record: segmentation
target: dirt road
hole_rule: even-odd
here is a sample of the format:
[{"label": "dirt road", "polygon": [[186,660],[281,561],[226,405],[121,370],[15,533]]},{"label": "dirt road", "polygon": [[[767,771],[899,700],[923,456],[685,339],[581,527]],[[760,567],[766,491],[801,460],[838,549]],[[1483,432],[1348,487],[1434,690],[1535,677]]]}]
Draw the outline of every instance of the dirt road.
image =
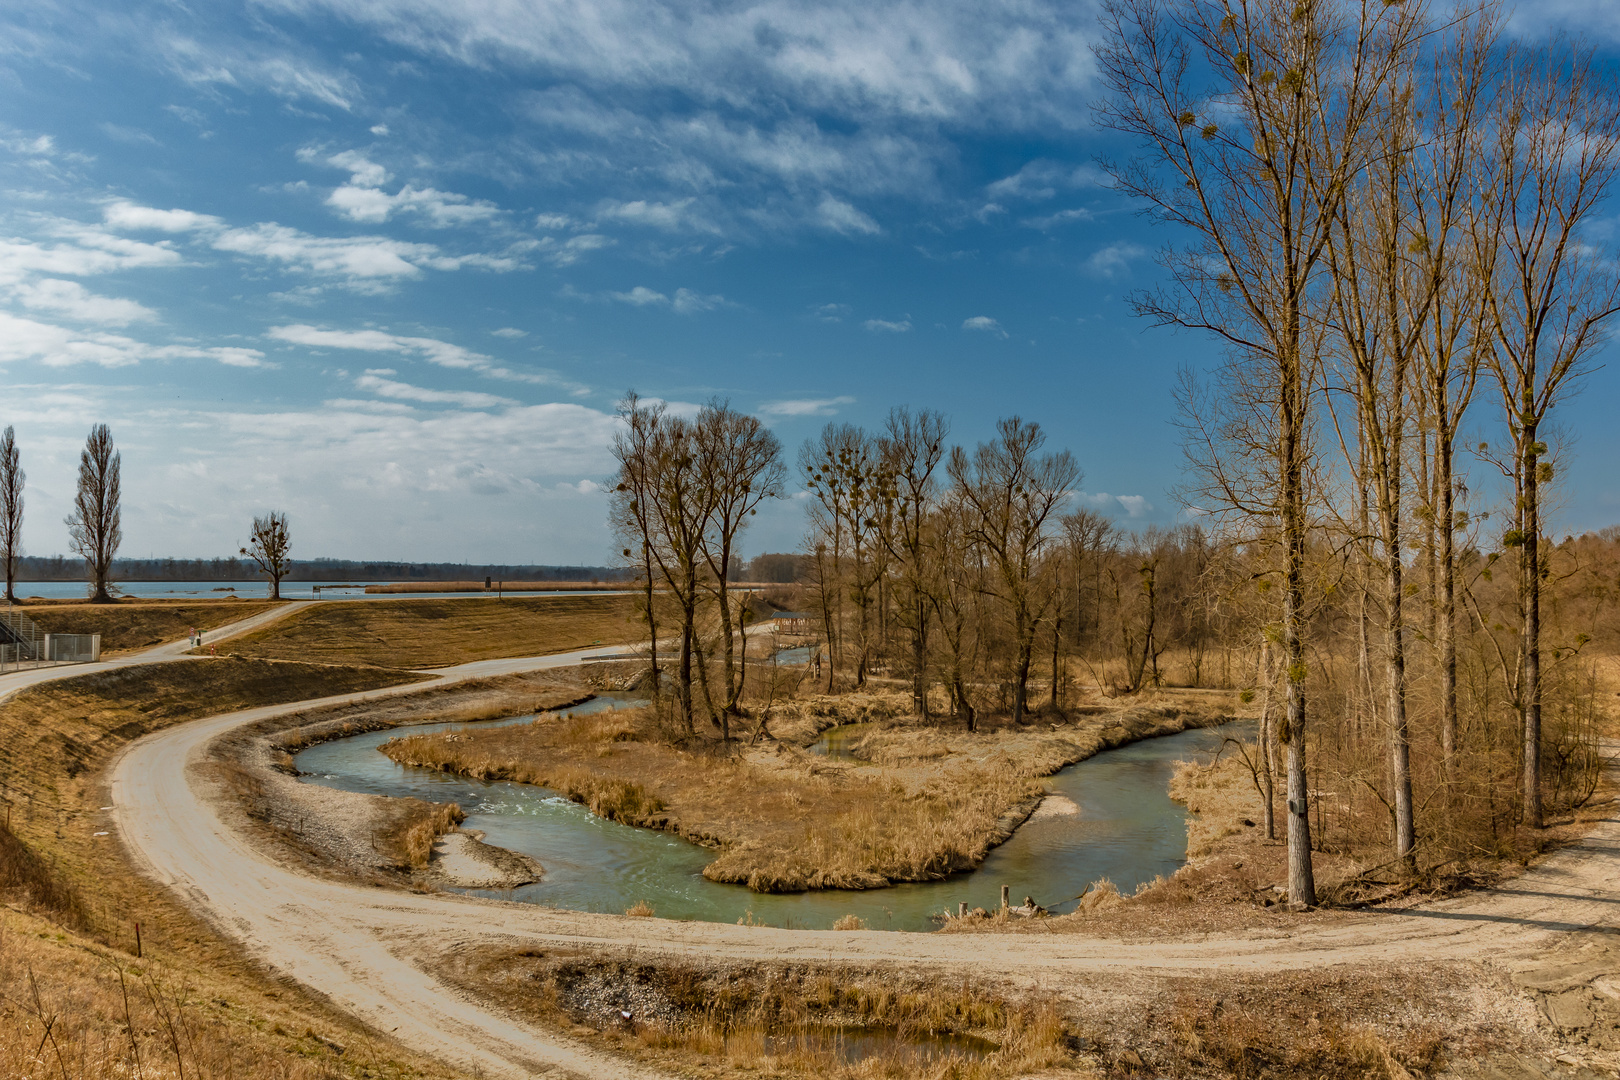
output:
[{"label": "dirt road", "polygon": [[[1605,820],[1591,838],[1548,859],[1505,887],[1410,911],[1334,916],[1301,931],[1175,941],[1120,941],[1069,935],[985,936],[786,930],[587,914],[448,895],[405,894],[316,879],[283,868],[224,824],[200,765],[212,740],[243,724],[315,706],[420,691],[419,685],[253,710],[204,719],[153,734],[130,746],[112,766],[114,817],[137,867],[185,896],[195,908],[256,958],[303,983],[384,1032],[393,1032],[415,1048],[491,1076],[532,1076],[552,1068],[591,1077],[651,1077],[657,1075],[462,998],[414,963],[413,956],[456,944],[498,940],[548,947],[633,946],[644,957],[890,962],[906,968],[1061,983],[1063,975],[1115,971],[1175,973],[1296,968],[1413,959],[1514,959],[1533,956],[1582,931],[1612,930],[1620,906],[1620,819]],[[566,666],[599,649],[548,657],[482,662],[436,672],[444,682]]]}]

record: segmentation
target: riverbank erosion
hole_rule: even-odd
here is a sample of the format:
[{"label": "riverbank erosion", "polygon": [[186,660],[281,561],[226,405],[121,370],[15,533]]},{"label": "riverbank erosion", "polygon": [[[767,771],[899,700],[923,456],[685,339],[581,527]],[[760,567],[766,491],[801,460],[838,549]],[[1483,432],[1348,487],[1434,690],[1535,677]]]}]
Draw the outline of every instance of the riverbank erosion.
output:
[{"label": "riverbank erosion", "polygon": [[[1053,713],[1028,726],[986,725],[976,733],[928,724],[906,714],[907,696],[878,693],[791,702],[753,742],[723,744],[715,737],[674,732],[654,707],[624,709],[574,717],[540,716],[532,723],[473,731],[404,735],[379,747],[395,762],[483,779],[529,783],[552,789],[611,821],[668,831],[719,852],[702,873],[712,881],[743,884],[757,892],[787,893],[821,889],[871,889],[899,883],[935,880],[976,867],[1038,807],[1047,791],[1042,778],[1104,750],[1143,739],[1231,721],[1233,700],[1216,694],[1164,694],[1130,704]],[[840,758],[810,750],[821,730],[852,720],[870,725]]]},{"label": "riverbank erosion", "polygon": [[459,804],[345,791],[302,782],[292,756],[310,746],[359,734],[413,724],[480,721],[560,708],[591,697],[591,692],[568,673],[550,672],[482,679],[391,698],[357,702],[289,714],[238,728],[209,746],[209,766],[234,814],[233,824],[284,860],[313,872],[374,883],[428,887],[508,889],[540,880],[544,871],[537,859],[484,844],[479,833],[457,831],[465,815]]}]

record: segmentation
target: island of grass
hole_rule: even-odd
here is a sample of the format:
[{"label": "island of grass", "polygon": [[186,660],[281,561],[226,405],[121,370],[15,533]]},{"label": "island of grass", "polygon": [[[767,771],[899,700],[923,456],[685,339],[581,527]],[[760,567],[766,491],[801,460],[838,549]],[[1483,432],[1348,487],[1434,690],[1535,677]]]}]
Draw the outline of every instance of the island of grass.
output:
[{"label": "island of grass", "polygon": [[542,655],[637,641],[644,627],[634,614],[634,597],[620,595],[507,597],[347,601],[316,604],[260,630],[232,639],[228,649],[234,655],[256,658],[423,669],[439,668],[490,659]]},{"label": "island of grass", "polygon": [[[1027,726],[990,722],[974,733],[905,715],[909,697],[896,692],[797,700],[772,721],[774,737],[723,745],[716,730],[688,734],[668,722],[654,706],[571,717],[543,716],[526,725],[396,738],[379,748],[396,762],[484,779],[532,783],[555,790],[608,819],[668,831],[720,851],[703,873],[710,880],[743,884],[758,892],[875,888],[902,882],[935,880],[976,867],[1032,813],[1046,791],[1042,778],[1107,748],[1231,720],[1229,701],[1211,694],[1162,695],[1151,702],[1050,714]],[[873,722],[850,761],[807,752],[818,733],[837,722]]]}]

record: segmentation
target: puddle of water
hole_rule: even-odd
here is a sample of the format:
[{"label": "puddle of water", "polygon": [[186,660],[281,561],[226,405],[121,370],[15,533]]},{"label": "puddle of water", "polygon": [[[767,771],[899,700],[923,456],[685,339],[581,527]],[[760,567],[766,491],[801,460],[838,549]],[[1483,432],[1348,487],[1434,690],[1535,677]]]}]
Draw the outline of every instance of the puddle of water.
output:
[{"label": "puddle of water", "polygon": [[835,760],[863,761],[865,756],[859,753],[859,745],[874,726],[870,721],[836,726],[827,730],[813,743],[806,748],[809,752]]},{"label": "puddle of water", "polygon": [[810,663],[813,657],[813,648],[809,646],[799,646],[780,649],[774,654],[775,663],[779,666],[798,666]]},{"label": "puddle of water", "polygon": [[[781,895],[752,893],[743,886],[710,882],[700,873],[715,853],[666,833],[627,826],[600,818],[548,788],[500,781],[480,781],[435,770],[401,767],[375,749],[396,735],[529,723],[531,716],[501,720],[421,725],[357,735],[305,749],[294,760],[305,782],[365,793],[460,803],[468,815],[465,828],[483,830],[487,842],[531,855],[545,866],[544,880],[509,892],[468,891],[566,909],[618,913],[643,900],[664,918],[733,922],[746,918],[778,926],[826,930],[843,915],[855,914],[871,929],[926,931],[934,928],[933,915],[965,903],[994,909],[1002,884],[1010,886],[1015,902],[1027,895],[1056,912],[1067,911],[1093,881],[1106,877],[1127,893],[1158,875],[1172,873],[1186,861],[1186,809],[1168,799],[1167,785],[1176,763],[1196,754],[1207,760],[1219,747],[1226,729],[1198,730],[1147,740],[1097,755],[1047,779],[1048,788],[1075,801],[1081,813],[1030,821],[990,854],[979,870],[940,881],[904,884],[863,892],[831,891]],[[639,703],[633,694],[604,694],[568,712],[582,713]]]}]

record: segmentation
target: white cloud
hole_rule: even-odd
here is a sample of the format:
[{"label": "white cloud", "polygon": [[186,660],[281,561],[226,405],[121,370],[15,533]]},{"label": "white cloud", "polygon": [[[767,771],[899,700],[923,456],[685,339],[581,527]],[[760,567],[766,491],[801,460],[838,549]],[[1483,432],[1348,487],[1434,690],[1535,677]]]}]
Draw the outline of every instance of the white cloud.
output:
[{"label": "white cloud", "polygon": [[509,339],[518,339],[527,336],[527,331],[512,327],[502,327],[489,332],[494,336]]},{"label": "white cloud", "polygon": [[473,200],[460,194],[407,185],[394,195],[369,187],[344,185],[335,189],[327,200],[327,204],[351,220],[369,223],[381,223],[399,211],[417,213],[431,227],[463,226],[488,220],[501,214],[500,207],[483,200]]},{"label": "white cloud", "polygon": [[67,367],[86,364],[110,368],[131,366],[146,360],[206,359],[237,367],[268,367],[262,353],[256,350],[232,347],[221,348],[184,345],[155,345],[122,335],[96,331],[78,331],[0,312],[0,361],[35,360],[49,367]]},{"label": "white cloud", "polygon": [[304,58],[260,46],[212,41],[205,43],[173,33],[165,27],[151,30],[151,44],[180,78],[193,86],[259,87],[290,101],[306,100],[348,111],[361,94],[356,80],[346,72],[326,70]]},{"label": "white cloud", "polygon": [[433,404],[451,404],[470,409],[487,409],[502,405],[516,405],[514,400],[485,393],[468,391],[441,391],[419,387],[384,377],[395,374],[391,369],[370,369],[353,381],[356,387],[387,398]]},{"label": "white cloud", "polygon": [[968,331],[986,332],[1004,338],[1008,336],[996,319],[986,316],[976,316],[966,319],[962,324],[962,329]]},{"label": "white cloud", "polygon": [[1084,263],[1084,268],[1089,275],[1101,278],[1113,278],[1129,271],[1131,262],[1142,258],[1148,254],[1147,250],[1138,244],[1123,241],[1111,244],[1092,254]]},{"label": "white cloud", "polygon": [[985,190],[993,202],[1014,199],[1041,201],[1053,198],[1059,191],[1107,187],[1111,185],[1109,178],[1097,167],[1087,164],[1077,166],[1061,164],[1043,159],[1037,159],[1026,164],[1016,173],[987,185]]},{"label": "white cloud", "polygon": [[839,396],[834,398],[812,399],[789,399],[767,402],[760,405],[758,410],[761,414],[769,416],[800,417],[805,416],[830,416],[836,414],[840,406],[853,404],[857,399],[850,396]]},{"label": "white cloud", "polygon": [[319,237],[272,222],[226,231],[214,239],[212,246],[218,250],[260,258],[312,273],[366,280],[416,277],[422,272],[417,263],[425,263],[439,252],[434,245],[405,242],[379,236],[345,237]]},{"label": "white cloud", "polygon": [[560,242],[549,236],[543,238],[535,244],[533,249],[553,264],[559,266],[567,266],[572,265],[589,252],[612,245],[614,241],[603,235],[591,233],[583,233]]},{"label": "white cloud", "polygon": [[722,295],[718,294],[705,295],[686,288],[678,288],[672,302],[672,307],[675,312],[685,314],[712,310],[727,303]]},{"label": "white cloud", "polygon": [[534,224],[537,229],[556,231],[567,228],[573,223],[571,218],[566,214],[552,213],[541,213],[536,216]]},{"label": "white cloud", "polygon": [[222,224],[219,218],[182,209],[163,210],[139,205],[125,200],[117,200],[106,205],[103,210],[104,221],[110,228],[177,233],[219,228]]},{"label": "white cloud", "polygon": [[372,126],[369,130],[371,134],[380,137],[386,137],[389,133],[388,125],[380,123]]},{"label": "white cloud", "polygon": [[1050,215],[1029,218],[1022,221],[1025,225],[1043,230],[1078,222],[1092,222],[1095,218],[1094,212],[1086,208],[1071,208],[1054,213]]},{"label": "white cloud", "polygon": [[878,319],[868,319],[863,324],[865,329],[872,332],[884,332],[901,333],[910,331],[912,327],[909,317],[901,321],[890,321]]},{"label": "white cloud", "polygon": [[11,295],[25,308],[53,313],[79,321],[121,326],[134,322],[155,320],[156,313],[135,301],[101,296],[90,292],[77,282],[49,278],[18,284]]},{"label": "white cloud", "polygon": [[814,310],[819,321],[835,323],[841,322],[843,318],[849,314],[851,310],[848,305],[835,303],[828,303],[817,306]]},{"label": "white cloud", "polygon": [[291,324],[272,328],[265,334],[269,338],[311,348],[395,354],[414,357],[444,368],[471,371],[493,378],[539,385],[560,386],[578,395],[589,390],[548,370],[515,370],[497,363],[493,358],[451,343],[428,337],[398,335],[374,329],[351,331],[325,329],[306,324]]},{"label": "white cloud", "polygon": [[852,234],[874,235],[882,231],[879,225],[871,218],[850,204],[831,195],[826,195],[821,201],[818,207],[818,213],[822,224],[833,230],[847,235]]},{"label": "white cloud", "polygon": [[1102,492],[1093,494],[1079,493],[1078,499],[1095,509],[1105,512],[1116,510],[1123,510],[1128,518],[1141,519],[1154,509],[1153,505],[1146,497],[1138,495],[1125,495],[1117,496]]},{"label": "white cloud", "polygon": [[35,273],[83,276],[144,268],[176,266],[183,261],[182,256],[166,241],[152,244],[131,240],[71,222],[59,222],[50,230],[69,242],[47,247],[25,238],[0,239],[0,284],[15,283]]},{"label": "white cloud", "polygon": [[597,218],[669,231],[687,229],[703,232],[718,232],[717,228],[693,209],[696,199],[690,197],[668,203],[644,200],[635,200],[627,202],[604,202],[597,210]]},{"label": "white cloud", "polygon": [[609,298],[638,307],[665,304],[669,303],[669,298],[664,294],[643,286],[637,286],[627,292],[611,292],[607,294]]}]

